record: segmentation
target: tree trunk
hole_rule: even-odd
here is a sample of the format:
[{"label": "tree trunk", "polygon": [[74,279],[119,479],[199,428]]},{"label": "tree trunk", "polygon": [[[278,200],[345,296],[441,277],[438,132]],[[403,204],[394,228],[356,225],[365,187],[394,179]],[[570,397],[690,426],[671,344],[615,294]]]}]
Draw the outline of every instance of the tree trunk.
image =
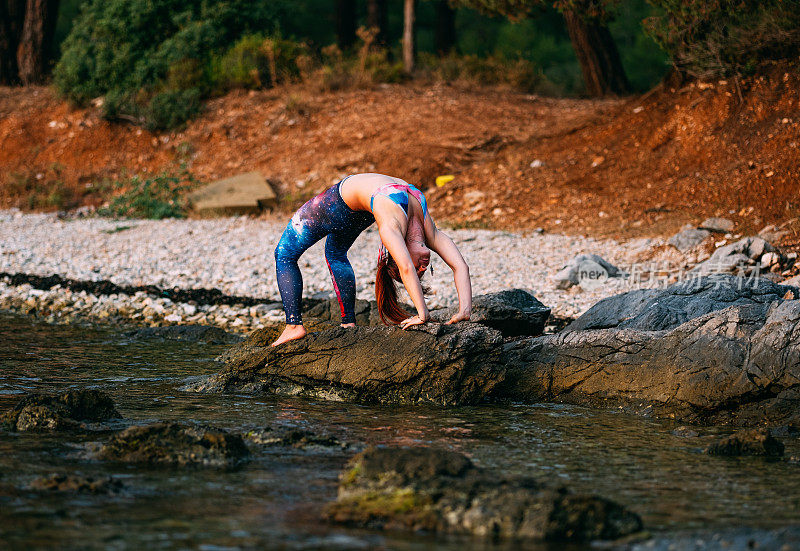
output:
[{"label": "tree trunk", "polygon": [[367,7],[367,26],[378,30],[375,41],[375,45],[384,48],[387,46],[388,40],[387,34],[388,24],[388,17],[387,0],[368,0]]},{"label": "tree trunk", "polygon": [[17,58],[20,79],[24,85],[42,83],[48,74],[52,57],[52,42],[58,11],[59,0],[27,0],[24,22],[17,52]]},{"label": "tree trunk", "polygon": [[19,84],[19,70],[17,60],[17,52],[24,19],[26,0],[0,0],[0,85],[14,85]]},{"label": "tree trunk", "polygon": [[587,20],[577,12],[567,10],[564,14],[570,38],[582,70],[588,95],[597,97],[613,94],[625,94],[630,92],[630,86],[621,63],[619,53],[607,26],[597,21]]},{"label": "tree trunk", "polygon": [[451,6],[448,0],[438,0],[436,6],[435,50],[441,56],[447,55],[453,51],[455,47],[456,41],[455,20],[456,12]]},{"label": "tree trunk", "polygon": [[415,0],[404,0],[404,21],[403,42],[402,46],[403,54],[403,60],[404,68],[407,73],[413,73],[415,65],[415,43],[414,39],[415,21]]},{"label": "tree trunk", "polygon": [[356,40],[356,4],[355,0],[336,0],[336,22],[337,44],[342,51],[352,47]]}]

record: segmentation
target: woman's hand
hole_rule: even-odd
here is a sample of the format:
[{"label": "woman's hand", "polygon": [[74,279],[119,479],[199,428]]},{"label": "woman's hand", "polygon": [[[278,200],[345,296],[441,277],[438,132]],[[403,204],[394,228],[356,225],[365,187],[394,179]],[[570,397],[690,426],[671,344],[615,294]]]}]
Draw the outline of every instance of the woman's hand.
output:
[{"label": "woman's hand", "polygon": [[421,319],[418,315],[416,315],[402,321],[400,324],[401,327],[404,331],[410,327],[426,323],[426,321]]},{"label": "woman's hand", "polygon": [[452,324],[456,323],[460,321],[469,321],[471,314],[471,310],[467,309],[468,310],[460,311],[452,316],[450,320],[445,324]]}]

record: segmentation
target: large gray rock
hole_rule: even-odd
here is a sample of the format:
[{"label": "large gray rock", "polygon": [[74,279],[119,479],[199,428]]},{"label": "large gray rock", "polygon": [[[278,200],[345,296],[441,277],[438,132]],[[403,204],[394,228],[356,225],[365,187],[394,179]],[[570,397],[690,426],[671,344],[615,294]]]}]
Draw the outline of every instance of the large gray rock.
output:
[{"label": "large gray rock", "polygon": [[385,528],[471,534],[479,537],[524,540],[586,541],[600,539],[616,539],[641,530],[641,518],[620,505],[602,497],[572,494],[567,488],[528,478],[509,478],[475,466],[463,455],[457,452],[421,447],[417,448],[370,448],[354,457],[341,477],[337,501],[327,507],[325,516],[337,523],[381,529]]},{"label": "large gray rock", "polygon": [[503,338],[499,332],[478,324],[462,322],[454,325],[428,324],[405,331],[395,327],[364,327],[327,329],[277,347],[271,347],[262,339],[259,330],[227,354],[228,363],[222,372],[195,386],[199,391],[271,392],[367,403],[437,404],[446,405],[474,404],[483,399],[504,378],[505,368],[501,360]]},{"label": "large gray rock", "polygon": [[[534,336],[542,334],[546,322],[550,314],[551,310],[537,299],[529,292],[522,289],[512,289],[494,293],[482,295],[474,297],[470,321],[484,325],[499,330],[505,337],[528,336]],[[444,322],[451,318],[456,312],[456,307],[432,314],[435,320]]]},{"label": "large gray rock", "polygon": [[787,423],[800,421],[800,300],[778,300],[766,307],[758,303],[737,305],[696,317],[671,330],[609,329],[570,331],[523,340],[506,345],[504,358],[509,367],[505,381],[494,389],[494,395],[521,401],[567,401],[581,403],[629,403],[656,413],[696,422],[731,423],[746,425]]},{"label": "large gray rock", "polygon": [[621,273],[619,269],[598,255],[594,254],[582,254],[576,256],[554,276],[557,288],[562,289],[567,289],[576,285],[595,285],[602,284],[602,280],[609,277],[619,277]]},{"label": "large gray rock", "polygon": [[681,252],[686,252],[698,246],[707,240],[711,235],[711,231],[695,228],[690,226],[684,228],[678,233],[669,238],[667,243],[673,246]]},{"label": "large gray rock", "polygon": [[613,328],[655,331],[674,328],[694,318],[735,305],[757,305],[764,314],[771,303],[783,297],[789,290],[799,297],[797,288],[777,284],[765,279],[745,279],[729,275],[719,275],[694,278],[664,289],[652,289],[636,290],[601,300],[567,327],[566,331]]}]

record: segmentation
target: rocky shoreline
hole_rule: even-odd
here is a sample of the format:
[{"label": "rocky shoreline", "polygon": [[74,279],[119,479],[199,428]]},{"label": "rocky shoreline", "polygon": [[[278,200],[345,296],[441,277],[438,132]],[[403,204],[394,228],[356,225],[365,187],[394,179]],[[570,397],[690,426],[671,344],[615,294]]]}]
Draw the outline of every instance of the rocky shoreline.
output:
[{"label": "rocky shoreline", "polygon": [[[685,422],[758,426],[800,426],[800,299],[800,289],[763,280],[748,281],[733,276],[716,275],[658,290],[634,291],[604,300],[557,334],[506,337],[484,321],[445,326],[434,323],[409,331],[383,327],[334,328],[310,334],[307,338],[272,349],[267,329],[259,330],[225,354],[225,369],[194,387],[206,392],[268,392],[364,403],[463,405],[499,399],[525,403],[560,402],[625,406],[636,412],[671,417]],[[486,295],[494,302],[508,301],[509,294]]]}]

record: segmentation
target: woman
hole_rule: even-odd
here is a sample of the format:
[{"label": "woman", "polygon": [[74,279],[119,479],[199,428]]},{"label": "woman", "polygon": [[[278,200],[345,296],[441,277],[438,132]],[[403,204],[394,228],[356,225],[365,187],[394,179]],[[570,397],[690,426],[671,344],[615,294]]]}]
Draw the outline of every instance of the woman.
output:
[{"label": "woman", "polygon": [[[401,179],[379,174],[353,174],[310,200],[295,213],[283,234],[275,251],[277,278],[286,316],[286,328],[272,346],[305,336],[301,315],[302,277],[297,262],[300,255],[326,235],[325,254],[340,307],[342,327],[355,327],[355,276],[347,257],[347,251],[361,232],[376,221],[381,240],[375,286],[375,293],[381,318],[386,323],[399,324],[403,329],[428,322],[429,316],[420,280],[430,262],[430,250],[435,251],[453,271],[459,302],[459,310],[447,323],[469,320],[471,312],[471,285],[468,266],[452,240],[437,228],[427,211],[427,201],[420,190]],[[394,281],[403,282],[416,310],[416,315],[410,315],[399,306]]]}]

